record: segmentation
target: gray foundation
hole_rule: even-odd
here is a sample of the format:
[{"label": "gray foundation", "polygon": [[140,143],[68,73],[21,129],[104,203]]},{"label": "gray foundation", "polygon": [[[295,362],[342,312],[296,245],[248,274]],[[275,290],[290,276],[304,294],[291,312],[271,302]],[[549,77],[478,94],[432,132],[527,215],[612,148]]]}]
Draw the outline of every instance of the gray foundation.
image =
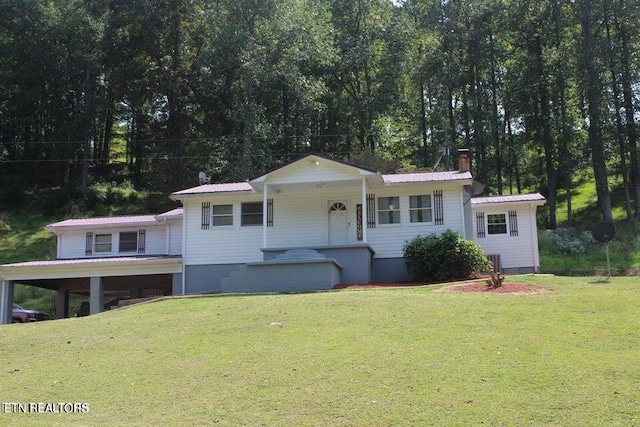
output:
[{"label": "gray foundation", "polygon": [[[314,250],[328,258],[333,259],[342,267],[340,284],[361,284],[370,282],[372,279],[372,260],[374,252],[368,245],[362,244],[357,245],[333,246],[316,246],[307,248]],[[272,261],[289,250],[297,249],[299,248],[271,248],[267,249],[262,249],[264,256],[264,261]]]},{"label": "gray foundation", "polygon": [[415,278],[407,269],[404,262],[404,258],[373,258],[373,281],[385,283],[392,282],[402,282],[415,280]]},{"label": "gray foundation", "polygon": [[[221,292],[221,285],[222,279],[229,277],[231,273],[240,269],[241,264],[222,264],[220,265],[186,265],[184,269],[185,271],[185,292],[188,294],[193,293],[216,292]],[[181,285],[178,294],[181,294]]]}]

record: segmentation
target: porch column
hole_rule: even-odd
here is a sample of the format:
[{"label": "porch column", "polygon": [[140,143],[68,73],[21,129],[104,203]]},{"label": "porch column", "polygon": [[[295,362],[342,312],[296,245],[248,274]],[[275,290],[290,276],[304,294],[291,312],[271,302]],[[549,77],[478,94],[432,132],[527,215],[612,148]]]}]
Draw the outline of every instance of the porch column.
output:
[{"label": "porch column", "polygon": [[368,221],[367,204],[367,200],[366,196],[367,190],[366,180],[365,177],[362,177],[362,233],[363,243],[367,244],[367,235]]},{"label": "porch column", "polygon": [[60,319],[69,317],[68,311],[69,307],[69,291],[65,290],[56,290],[55,293],[55,304],[56,312],[55,314],[57,319]]},{"label": "porch column", "polygon": [[179,295],[184,294],[181,289],[182,279],[183,274],[181,273],[173,273],[172,278],[172,295]]},{"label": "porch column", "polygon": [[99,277],[90,277],[90,313],[91,315],[99,313],[104,310],[103,278]]},{"label": "porch column", "polygon": [[266,183],[265,183],[264,187],[263,196],[263,242],[262,246],[263,248],[267,248],[267,221],[268,217],[267,212],[268,206],[268,187]]},{"label": "porch column", "polygon": [[0,283],[0,324],[8,324],[12,323],[13,298],[14,292],[14,282],[7,280],[2,280]]}]

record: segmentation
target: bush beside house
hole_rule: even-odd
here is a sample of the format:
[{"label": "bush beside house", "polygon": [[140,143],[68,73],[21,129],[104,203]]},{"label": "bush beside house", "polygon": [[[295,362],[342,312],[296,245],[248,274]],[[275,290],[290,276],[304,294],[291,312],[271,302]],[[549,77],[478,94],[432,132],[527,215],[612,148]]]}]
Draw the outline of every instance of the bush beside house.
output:
[{"label": "bush beside house", "polygon": [[460,234],[450,230],[446,230],[440,235],[431,234],[427,236],[419,236],[405,243],[403,248],[406,267],[419,281],[438,281],[459,278],[465,278],[475,273],[486,272],[491,268],[491,264],[478,243],[470,240],[463,239]]}]

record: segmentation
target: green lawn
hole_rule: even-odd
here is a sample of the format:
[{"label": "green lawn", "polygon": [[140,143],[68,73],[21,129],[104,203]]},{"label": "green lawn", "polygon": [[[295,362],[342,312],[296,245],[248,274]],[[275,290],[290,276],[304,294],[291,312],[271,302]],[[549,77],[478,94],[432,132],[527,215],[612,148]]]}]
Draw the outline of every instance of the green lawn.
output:
[{"label": "green lawn", "polygon": [[640,297],[637,278],[614,278],[609,284],[594,278],[540,276],[509,279],[548,286],[553,292],[528,295],[482,294],[436,292],[437,287],[258,296],[235,296],[174,299],[86,317],[24,325],[0,325],[1,394],[3,402],[88,402],[90,411],[84,414],[0,414],[0,424],[7,425],[333,425],[441,425],[536,425],[625,426],[640,425]]}]

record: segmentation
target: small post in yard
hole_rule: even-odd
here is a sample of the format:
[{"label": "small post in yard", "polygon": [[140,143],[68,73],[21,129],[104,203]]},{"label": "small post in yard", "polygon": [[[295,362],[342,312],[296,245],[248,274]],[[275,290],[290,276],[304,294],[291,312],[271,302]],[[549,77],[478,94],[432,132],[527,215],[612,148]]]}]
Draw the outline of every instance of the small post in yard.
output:
[{"label": "small post in yard", "polygon": [[592,234],[595,240],[602,243],[605,243],[605,248],[607,267],[608,276],[608,280],[612,279],[611,278],[610,257],[609,256],[608,241],[610,240],[615,236],[616,232],[614,224],[610,222],[605,221],[600,223],[596,226],[592,232]]}]

